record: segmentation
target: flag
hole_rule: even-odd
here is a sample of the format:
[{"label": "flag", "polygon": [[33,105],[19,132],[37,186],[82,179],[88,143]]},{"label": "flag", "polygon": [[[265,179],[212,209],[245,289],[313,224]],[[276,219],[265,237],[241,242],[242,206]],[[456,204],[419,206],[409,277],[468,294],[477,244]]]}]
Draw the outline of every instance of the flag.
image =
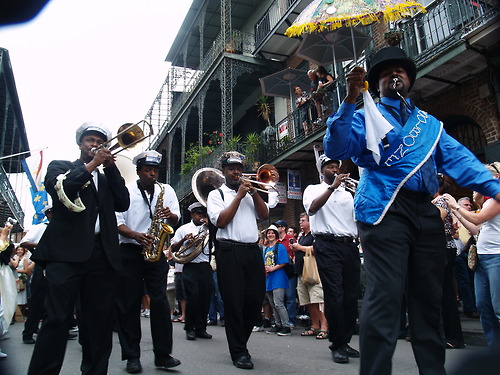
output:
[{"label": "flag", "polygon": [[33,204],[35,211],[32,222],[33,225],[39,224],[47,220],[43,212],[43,208],[49,204],[48,196],[42,178],[43,154],[43,150],[41,150],[38,155],[27,158],[22,161],[23,168],[30,183],[30,188]]}]

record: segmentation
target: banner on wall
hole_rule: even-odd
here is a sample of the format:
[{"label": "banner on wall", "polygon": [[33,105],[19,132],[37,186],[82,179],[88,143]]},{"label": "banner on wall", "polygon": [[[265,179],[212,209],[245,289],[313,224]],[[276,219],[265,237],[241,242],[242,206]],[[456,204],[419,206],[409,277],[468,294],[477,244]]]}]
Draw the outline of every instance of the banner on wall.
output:
[{"label": "banner on wall", "polygon": [[286,121],[279,125],[279,138],[280,140],[287,136],[289,136],[288,126],[288,122]]},{"label": "banner on wall", "polygon": [[288,191],[287,198],[290,199],[295,199],[302,200],[301,184],[300,177],[300,172],[297,170],[293,170],[289,169],[287,170],[288,182]]},{"label": "banner on wall", "polygon": [[275,186],[278,192],[278,203],[286,204],[287,202],[287,197],[286,184],[283,182],[278,182]]}]

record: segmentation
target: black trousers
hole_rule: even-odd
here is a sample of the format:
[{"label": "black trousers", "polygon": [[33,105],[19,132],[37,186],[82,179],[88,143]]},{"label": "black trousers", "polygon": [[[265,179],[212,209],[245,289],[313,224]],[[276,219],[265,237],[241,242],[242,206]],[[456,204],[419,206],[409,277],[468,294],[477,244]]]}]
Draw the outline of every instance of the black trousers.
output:
[{"label": "black trousers", "polygon": [[464,347],[464,340],[456,298],[455,289],[453,283],[454,278],[453,271],[456,255],[456,248],[449,248],[445,250],[447,256],[447,263],[444,270],[443,293],[442,316],[444,334],[447,342],[456,347]]},{"label": "black trousers", "polygon": [[331,238],[322,236],[316,236],[314,243],[314,250],[321,279],[324,293],[325,316],[327,320],[330,334],[329,339],[332,343],[330,348],[334,350],[349,343],[354,333],[356,322],[358,315],[358,298],[360,294],[360,258],[358,249],[354,242],[345,242],[337,241]]},{"label": "black trousers", "polygon": [[25,323],[24,329],[22,333],[23,338],[31,338],[38,330],[40,321],[45,317],[44,302],[47,292],[47,282],[43,273],[43,269],[40,265],[36,264],[35,265],[31,279],[31,297],[28,312]]},{"label": "black trousers", "polygon": [[234,361],[242,355],[248,354],[247,343],[261,310],[265,292],[265,273],[262,252],[257,244],[247,245],[242,246],[234,243],[220,241],[216,254],[218,282],[224,305],[225,323],[225,330],[231,357]]},{"label": "black trousers", "polygon": [[144,291],[144,283],[150,298],[150,322],[154,354],[156,359],[166,358],[172,351],[172,324],[170,316],[170,308],[166,293],[166,282],[168,267],[166,259],[163,253],[157,262],[146,262],[143,257],[141,247],[133,244],[120,244],[121,255],[125,274],[119,276],[119,289],[117,303],[118,331],[123,360],[134,358],[140,358],[141,324],[140,318],[141,302]]},{"label": "black trousers", "polygon": [[446,255],[444,227],[438,209],[432,203],[429,195],[401,190],[380,224],[373,226],[358,222],[358,228],[363,250],[367,284],[361,314],[360,329],[361,375],[374,374],[372,375],[390,374],[392,370],[392,359],[398,335],[402,297],[406,286],[411,343],[420,374],[427,375],[444,375],[445,347],[441,324],[441,311],[443,279]]},{"label": "black trousers", "polygon": [[212,268],[208,262],[200,263],[188,263],[184,264],[182,275],[182,279],[184,284],[186,295],[185,329],[187,332],[191,331],[195,331],[199,333],[206,331],[209,307],[212,288]]},{"label": "black trousers", "polygon": [[44,306],[48,317],[43,322],[38,335],[28,371],[28,375],[38,375],[59,374],[64,358],[68,336],[68,331],[71,325],[76,300],[80,295],[81,303],[81,323],[79,327],[79,336],[82,347],[82,361],[81,368],[82,374],[107,374],[109,357],[112,349],[112,332],[114,316],[114,305],[116,293],[116,278],[115,273],[104,252],[99,237],[95,242],[93,254],[89,260],[77,263],[47,262],[46,268],[47,293]]}]

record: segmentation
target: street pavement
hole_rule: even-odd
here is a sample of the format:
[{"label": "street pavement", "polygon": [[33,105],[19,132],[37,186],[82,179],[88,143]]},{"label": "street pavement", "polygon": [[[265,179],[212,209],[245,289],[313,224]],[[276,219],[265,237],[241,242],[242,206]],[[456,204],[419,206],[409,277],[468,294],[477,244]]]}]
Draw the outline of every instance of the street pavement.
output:
[{"label": "street pavement", "polygon": [[[211,340],[198,339],[194,341],[186,340],[182,324],[174,322],[174,345],[173,356],[181,360],[182,364],[169,371],[155,369],[149,322],[149,318],[141,318],[143,333],[141,359],[144,374],[176,373],[194,375],[229,375],[247,373],[254,375],[275,374],[331,374],[353,375],[359,373],[359,358],[351,359],[350,364],[337,364],[332,361],[327,340],[318,340],[313,337],[300,337],[303,327],[296,327],[290,336],[281,337],[263,332],[252,333],[248,346],[255,366],[251,371],[238,369],[233,366],[228,353],[224,329],[219,326],[208,327],[208,332],[214,336]],[[10,326],[8,339],[0,341],[0,346],[10,357],[0,362],[0,375],[15,375],[26,374],[34,345],[22,344],[21,334],[24,323],[17,323]],[[460,367],[461,361],[486,351],[484,340],[478,319],[463,318],[462,323],[466,337],[467,349],[446,350],[446,367],[449,375],[454,374],[453,368]],[[419,375],[412,352],[410,343],[404,340],[398,340],[393,360],[393,375]],[[76,339],[68,341],[65,359],[61,375],[73,375],[80,374],[81,348]],[[113,375],[122,375],[127,374],[125,370],[126,362],[121,360],[120,348],[117,333],[113,338],[113,347],[108,374]],[[358,348],[359,336],[355,335],[351,342],[351,347]],[[483,375],[478,370],[473,375]]]}]

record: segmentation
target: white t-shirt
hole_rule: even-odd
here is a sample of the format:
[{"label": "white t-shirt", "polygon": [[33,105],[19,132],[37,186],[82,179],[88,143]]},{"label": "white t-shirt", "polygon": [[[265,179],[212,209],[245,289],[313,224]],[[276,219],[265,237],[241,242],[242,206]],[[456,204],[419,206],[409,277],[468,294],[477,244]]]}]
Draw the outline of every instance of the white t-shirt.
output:
[{"label": "white t-shirt", "polygon": [[[482,224],[480,231],[477,243],[477,254],[500,254],[500,214],[499,214]],[[483,204],[483,209],[488,205],[493,203],[494,199],[489,199]]]},{"label": "white t-shirt", "polygon": [[[259,233],[257,223],[258,216],[255,210],[253,199],[248,193],[243,199],[242,199],[234,217],[225,228],[218,228],[216,238],[219,240],[229,240],[244,243],[256,243],[259,237]],[[230,205],[237,193],[237,192],[223,184],[220,188],[225,196],[223,201],[219,190],[215,189],[209,193],[207,201],[207,212],[209,220],[216,225],[220,212]]]},{"label": "white t-shirt", "polygon": [[[200,229],[203,231],[209,229],[205,226],[204,230],[202,225],[199,226],[195,225],[193,221],[191,221],[188,223],[183,225],[177,229],[171,241],[172,245],[182,240],[186,234],[190,233],[195,236],[200,234]],[[209,244],[207,244],[199,255],[189,263],[194,263],[209,262]],[[191,253],[194,249],[191,247],[184,252],[183,255],[187,255]]]},{"label": "white t-shirt", "polygon": [[[118,226],[123,224],[132,230],[141,233],[147,233],[151,224],[150,211],[139,189],[136,181],[135,181],[127,186],[130,196],[130,205],[128,210],[124,212],[117,212],[116,214]],[[163,199],[164,202],[163,207],[169,207],[170,211],[180,219],[180,212],[179,203],[175,192],[171,186],[167,184],[163,184],[164,190],[165,188]],[[151,202],[147,191],[145,191],[146,197],[150,203],[151,211],[154,214],[156,204],[160,191],[160,187],[155,183],[154,190],[154,194]],[[133,239],[120,235],[119,236],[119,243],[130,243],[138,245],[138,242]]]},{"label": "white t-shirt", "polygon": [[305,190],[303,196],[303,204],[306,211],[310,217],[310,227],[313,235],[324,234],[329,234],[337,236],[342,236],[357,237],[357,229],[354,218],[354,204],[352,195],[341,186],[334,191],[324,205],[315,214],[311,214],[309,210],[312,203],[315,199],[326,191],[329,185],[324,181],[319,184],[313,185],[309,185]]}]

